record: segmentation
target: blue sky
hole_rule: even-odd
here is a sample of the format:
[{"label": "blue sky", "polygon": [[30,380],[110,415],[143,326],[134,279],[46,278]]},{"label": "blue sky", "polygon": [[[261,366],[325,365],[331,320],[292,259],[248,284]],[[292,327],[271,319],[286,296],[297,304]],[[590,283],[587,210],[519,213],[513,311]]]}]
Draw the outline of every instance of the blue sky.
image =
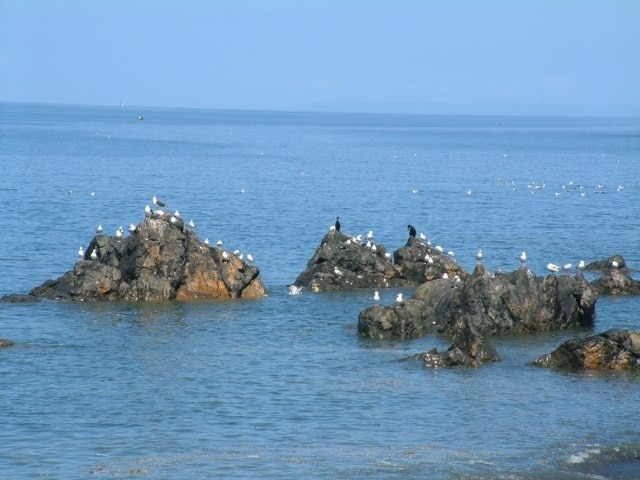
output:
[{"label": "blue sky", "polygon": [[421,113],[520,114],[640,114],[640,0],[539,1],[445,0],[280,1],[236,0],[223,1],[99,0],[34,1],[0,0],[0,100],[77,104],[124,105],[239,109],[361,111]]}]

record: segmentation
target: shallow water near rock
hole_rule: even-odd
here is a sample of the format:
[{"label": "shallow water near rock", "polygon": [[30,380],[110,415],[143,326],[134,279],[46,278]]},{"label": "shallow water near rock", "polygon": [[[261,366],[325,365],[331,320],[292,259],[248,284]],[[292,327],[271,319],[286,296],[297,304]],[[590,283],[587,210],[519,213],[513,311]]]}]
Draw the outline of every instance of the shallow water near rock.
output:
[{"label": "shallow water near rock", "polygon": [[[253,255],[271,295],[259,300],[176,303],[0,303],[0,336],[15,343],[0,350],[0,475],[9,478],[385,478],[411,479],[564,478],[634,478],[640,446],[640,375],[627,372],[559,372],[526,365],[571,337],[614,328],[639,329],[640,298],[600,297],[595,329],[491,338],[502,360],[479,369],[430,370],[404,358],[433,348],[446,349],[451,340],[434,335],[406,342],[360,339],[356,327],[358,313],[372,303],[373,291],[288,296],[287,287],[299,274],[338,214],[345,233],[362,234],[373,229],[375,241],[392,251],[404,245],[409,222],[446,250],[454,250],[456,260],[470,272],[481,247],[487,269],[516,270],[523,249],[534,272],[544,276],[546,263],[590,262],[619,252],[638,279],[640,224],[640,118],[465,117],[251,112],[4,104],[0,104],[1,202],[5,206],[0,222],[0,295],[24,292],[72,268],[79,245],[87,246],[99,223],[112,236],[119,225],[138,224],[155,194],[196,224],[198,236]],[[380,290],[381,304],[391,304],[399,291],[409,297],[411,289]]]}]

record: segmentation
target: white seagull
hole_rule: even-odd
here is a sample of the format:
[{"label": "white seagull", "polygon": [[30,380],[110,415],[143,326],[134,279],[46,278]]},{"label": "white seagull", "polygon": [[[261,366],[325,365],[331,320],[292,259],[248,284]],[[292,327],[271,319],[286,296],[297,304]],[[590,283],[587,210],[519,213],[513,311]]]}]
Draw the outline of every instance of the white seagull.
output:
[{"label": "white seagull", "polygon": [[144,210],[146,215],[150,215],[152,213],[151,209],[149,205],[146,205]]},{"label": "white seagull", "polygon": [[208,238],[205,238],[204,243],[205,245],[209,245],[209,243],[210,243]]},{"label": "white seagull", "polygon": [[519,257],[521,263],[522,261],[522,263],[526,262],[527,258],[527,256],[525,251],[522,251]]},{"label": "white seagull", "polygon": [[160,208],[164,208],[167,207],[167,204],[159,199],[154,195],[152,199],[153,203],[158,207]]},{"label": "white seagull", "polygon": [[84,256],[84,251],[82,246],[80,246],[77,253],[79,257],[83,258]]},{"label": "white seagull", "polygon": [[552,263],[548,263],[546,269],[552,272],[558,272],[560,271],[560,267]]},{"label": "white seagull", "polygon": [[612,260],[611,262],[611,266],[616,269],[619,267],[619,263],[615,260]]},{"label": "white seagull", "polygon": [[247,256],[246,255],[248,261],[253,262],[254,260],[254,259],[251,253],[248,253]]},{"label": "white seagull", "polygon": [[374,293],[373,299],[375,302],[379,302],[380,300],[379,292],[376,290]]},{"label": "white seagull", "polygon": [[118,238],[121,238],[123,235],[124,230],[122,226],[121,226],[117,229],[116,233],[116,237]]},{"label": "white seagull", "polygon": [[288,290],[289,290],[288,294],[291,295],[297,295],[301,294],[304,287],[302,286],[298,286],[291,284],[293,285],[288,285]]},{"label": "white seagull", "polygon": [[584,260],[580,260],[578,263],[577,268],[581,270],[585,268],[585,264]]},{"label": "white seagull", "polygon": [[196,228],[196,223],[191,219],[188,224],[189,226],[190,227],[194,229]]},{"label": "white seagull", "polygon": [[479,249],[476,255],[476,259],[480,262],[481,261],[483,257],[483,253],[482,249]]},{"label": "white seagull", "polygon": [[96,249],[94,248],[91,253],[90,256],[91,260],[96,261],[98,259],[98,255]]},{"label": "white seagull", "polygon": [[398,293],[396,297],[396,302],[401,302],[403,301],[403,297],[402,293]]},{"label": "white seagull", "polygon": [[334,274],[338,276],[342,276],[344,274],[337,268],[339,267],[334,267]]},{"label": "white seagull", "polygon": [[96,234],[102,234],[103,230],[103,228],[101,224],[100,223],[96,229]]},{"label": "white seagull", "polygon": [[136,226],[134,224],[130,224],[128,228],[128,230],[130,233],[134,233],[136,230]]}]

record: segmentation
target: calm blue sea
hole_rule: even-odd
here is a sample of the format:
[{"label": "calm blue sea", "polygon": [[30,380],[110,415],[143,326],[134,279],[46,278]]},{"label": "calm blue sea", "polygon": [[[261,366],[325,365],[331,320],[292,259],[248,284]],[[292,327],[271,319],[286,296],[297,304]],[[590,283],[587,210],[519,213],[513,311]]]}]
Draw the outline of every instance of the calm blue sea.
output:
[{"label": "calm blue sea", "polygon": [[[26,291],[73,268],[79,246],[87,247],[99,223],[112,235],[118,226],[140,222],[154,194],[197,223],[198,236],[253,255],[271,295],[256,301],[138,304],[0,303],[0,337],[14,340],[15,347],[0,350],[0,478],[82,479],[86,478],[559,479],[640,478],[640,375],[627,373],[564,373],[529,367],[527,363],[573,336],[590,334],[591,330],[493,338],[503,361],[478,369],[429,370],[402,358],[436,347],[447,348],[450,340],[434,335],[408,342],[363,340],[356,332],[357,314],[372,303],[372,291],[288,296],[286,287],[301,271],[337,214],[347,234],[374,232],[375,240],[392,251],[404,244],[408,222],[454,254],[463,267],[472,271],[479,248],[489,269],[515,270],[521,250],[528,252],[530,268],[544,276],[547,262],[576,264],[622,253],[630,267],[640,269],[640,118],[409,116],[64,106],[0,103],[0,295]],[[617,327],[640,329],[640,298],[599,298],[595,332]],[[382,303],[391,303],[397,290],[381,291]]]}]

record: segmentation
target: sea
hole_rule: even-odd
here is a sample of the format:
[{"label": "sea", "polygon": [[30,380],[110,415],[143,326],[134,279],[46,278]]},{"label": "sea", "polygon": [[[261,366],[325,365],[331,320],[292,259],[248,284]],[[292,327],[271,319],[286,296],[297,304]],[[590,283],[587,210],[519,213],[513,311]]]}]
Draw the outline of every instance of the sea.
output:
[{"label": "sea", "polygon": [[[435,348],[447,349],[452,339],[435,334],[408,341],[363,339],[357,332],[358,313],[373,304],[373,290],[288,295],[288,289],[339,215],[344,233],[355,235],[373,231],[374,241],[392,251],[406,244],[408,223],[449,252],[470,273],[482,248],[487,270],[515,271],[523,250],[534,273],[547,276],[546,264],[572,264],[564,274],[575,275],[575,265],[621,254],[637,280],[640,275],[640,117],[445,116],[215,110],[116,106],[80,106],[0,102],[0,296],[29,290],[72,269],[100,223],[110,236],[120,227],[141,222],[154,194],[195,224],[198,237],[252,255],[270,295],[253,300],[146,303],[70,303],[64,302],[0,303],[0,336],[15,344],[0,350],[0,479],[172,478],[277,479],[640,479],[640,372],[569,372],[531,367],[528,363],[567,340],[613,328],[640,329],[640,297],[599,297],[593,329],[491,337],[502,361],[477,368],[428,369],[407,357]],[[411,296],[411,289],[381,290],[381,304],[391,304],[399,291]]]}]

